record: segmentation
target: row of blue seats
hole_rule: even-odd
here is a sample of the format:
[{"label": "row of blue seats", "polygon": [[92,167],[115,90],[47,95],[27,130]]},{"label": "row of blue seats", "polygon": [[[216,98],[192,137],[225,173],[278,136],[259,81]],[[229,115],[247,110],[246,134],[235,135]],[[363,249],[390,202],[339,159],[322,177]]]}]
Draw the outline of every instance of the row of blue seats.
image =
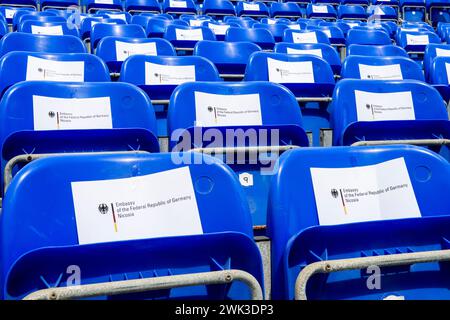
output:
[{"label": "row of blue seats", "polygon": [[[38,160],[28,165],[18,173],[5,196],[1,219],[1,293],[3,299],[57,299],[80,298],[113,299],[262,299],[264,286],[262,258],[252,237],[250,210],[245,204],[244,191],[230,167],[217,160],[194,153],[184,155],[187,163],[175,164],[170,154],[125,155],[100,155],[56,156]],[[278,169],[270,182],[270,194],[267,211],[271,240],[271,299],[399,299],[404,300],[449,299],[448,277],[449,219],[450,203],[445,195],[449,189],[450,167],[446,161],[432,152],[418,147],[393,146],[381,147],[303,149],[288,151],[278,161]],[[394,186],[390,192],[409,200],[401,203],[403,211],[391,201],[383,200],[383,209],[363,212],[346,200],[348,213],[333,221],[324,221],[323,202],[330,203],[327,210],[344,211],[338,189],[362,184],[354,182],[369,177],[374,168],[380,169],[377,186],[406,181],[404,193]],[[136,194],[136,187],[146,194],[145,201],[158,201],[165,196],[172,199],[180,189],[186,197],[183,204],[162,205],[158,208],[142,208],[142,197]],[[336,194],[317,186],[317,178],[330,173],[346,175],[344,181],[320,180],[337,188]],[[368,268],[373,264],[382,267],[377,275],[382,285],[375,288],[367,285]],[[72,274],[81,269],[81,281],[74,283]],[[117,208],[129,210],[136,217],[116,212]],[[164,220],[164,213],[179,220]],[[145,220],[142,215],[149,214],[155,218]],[[402,178],[387,178],[398,173]],[[162,177],[174,182],[167,184]],[[356,195],[361,202],[364,195]]]}]

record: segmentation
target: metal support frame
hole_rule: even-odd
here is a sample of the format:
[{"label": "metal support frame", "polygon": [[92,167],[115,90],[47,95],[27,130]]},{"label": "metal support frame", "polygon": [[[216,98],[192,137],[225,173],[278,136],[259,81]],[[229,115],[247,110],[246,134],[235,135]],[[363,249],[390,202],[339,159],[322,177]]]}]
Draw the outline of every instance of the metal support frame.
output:
[{"label": "metal support frame", "polygon": [[219,76],[224,79],[237,79],[235,80],[239,79],[241,80],[243,79],[245,75],[243,74],[220,74]]},{"label": "metal support frame", "polygon": [[149,13],[162,14],[162,12],[161,11],[151,10],[141,10],[133,9],[135,10],[124,11],[130,13],[132,15],[136,13]]},{"label": "metal support frame", "polygon": [[166,99],[168,100],[151,100],[153,106],[154,105],[169,105],[170,100]]},{"label": "metal support frame", "polygon": [[40,11],[39,8],[39,4],[37,4],[37,6],[30,5],[14,4],[10,4],[4,3],[6,4],[0,4],[0,7],[4,7],[5,6],[9,7],[26,8],[33,8],[37,10],[35,11]]},{"label": "metal support frame", "polygon": [[408,8],[414,8],[423,9],[425,14],[424,18],[425,18],[426,21],[426,7],[422,6],[419,6],[409,5],[407,6],[403,6],[401,9],[401,17],[404,21],[405,15],[405,9]]},{"label": "metal support frame", "polygon": [[113,12],[122,12],[122,10],[115,8],[104,8],[92,7],[86,12],[89,14],[96,13],[96,12],[101,10],[105,10]]},{"label": "metal support frame", "polygon": [[306,287],[309,280],[314,274],[323,273],[329,273],[348,270],[358,270],[367,268],[373,265],[380,267],[390,267],[406,265],[410,265],[418,263],[422,263],[446,261],[450,261],[450,250],[438,250],[434,251],[429,251],[378,256],[346,259],[332,260],[316,262],[308,265],[299,273],[295,283],[295,300],[307,300]]},{"label": "metal support frame", "polygon": [[297,102],[304,103],[313,102],[328,103],[332,101],[332,97],[296,97]]},{"label": "metal support frame", "polygon": [[444,139],[440,138],[438,139],[413,139],[391,140],[381,140],[363,141],[359,141],[352,144],[351,146],[372,146],[385,145],[404,144],[408,144],[422,146],[435,146],[450,145],[450,139]]},{"label": "metal support frame", "polygon": [[4,171],[4,190],[5,193],[13,178],[13,170],[15,166],[21,163],[29,163],[33,161],[38,159],[43,158],[54,156],[62,156],[85,155],[98,155],[121,154],[128,154],[132,153],[143,154],[150,152],[139,150],[134,151],[124,151],[102,152],[87,152],[65,153],[59,153],[37,154],[24,154],[18,155],[12,158],[6,163]]},{"label": "metal support frame", "polygon": [[263,296],[261,286],[253,275],[241,270],[225,270],[219,271],[178,275],[132,280],[128,280],[66,287],[52,288],[36,291],[26,296],[23,300],[63,300],[94,297],[147,292],[149,291],[169,289],[201,285],[229,284],[235,281],[240,281],[246,284],[250,290],[252,300],[263,300]]},{"label": "metal support frame", "polygon": [[206,148],[202,147],[189,150],[191,152],[198,152],[208,154],[224,154],[233,152],[238,153],[246,153],[244,152],[253,153],[282,152],[293,149],[300,148],[300,146],[292,145],[287,145],[285,146],[259,146],[237,147],[216,147]]},{"label": "metal support frame", "polygon": [[433,26],[433,24],[431,20],[432,14],[433,9],[448,9],[448,6],[433,6],[429,8],[429,16],[427,12],[427,16],[426,19],[428,23],[432,26]]},{"label": "metal support frame", "polygon": [[176,52],[177,51],[181,51],[192,52],[194,51],[194,48],[185,48],[175,47]]},{"label": "metal support frame", "polygon": [[[69,8],[74,8],[74,6],[46,6],[41,8],[41,12],[43,12],[47,9],[52,9],[63,10],[67,10]],[[79,5],[75,7],[78,8],[79,12],[81,13],[83,12],[83,8]]]},{"label": "metal support frame", "polygon": [[273,19],[284,18],[291,19],[295,19],[304,18],[304,16],[303,15],[299,17],[300,16],[294,15],[296,16],[290,15],[277,15],[273,17]]},{"label": "metal support frame", "polygon": [[[240,16],[238,17],[243,17],[260,18],[270,18],[270,15],[264,14],[243,14]],[[261,0],[260,2],[262,2]]]}]

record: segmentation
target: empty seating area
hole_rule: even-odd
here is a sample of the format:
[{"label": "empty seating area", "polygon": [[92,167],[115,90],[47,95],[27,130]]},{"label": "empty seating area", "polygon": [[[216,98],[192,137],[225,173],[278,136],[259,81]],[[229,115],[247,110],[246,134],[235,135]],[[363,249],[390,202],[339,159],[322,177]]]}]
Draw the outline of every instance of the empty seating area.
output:
[{"label": "empty seating area", "polygon": [[[199,300],[431,300],[450,299],[450,199],[450,106],[450,2],[439,0],[317,0],[294,1],[158,0],[0,0],[0,136],[1,152],[0,197],[0,299]],[[368,277],[378,271],[381,286],[370,287]]]}]

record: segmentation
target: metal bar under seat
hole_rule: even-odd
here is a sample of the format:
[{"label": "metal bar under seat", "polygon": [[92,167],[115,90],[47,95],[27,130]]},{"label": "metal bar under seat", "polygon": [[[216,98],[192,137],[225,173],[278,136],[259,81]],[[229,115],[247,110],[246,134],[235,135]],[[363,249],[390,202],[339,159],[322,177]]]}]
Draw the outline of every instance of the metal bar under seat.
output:
[{"label": "metal bar under seat", "polygon": [[260,146],[238,147],[222,147],[200,148],[194,148],[189,151],[192,152],[198,152],[208,154],[224,154],[233,152],[240,153],[248,152],[251,153],[279,152],[280,151],[282,152],[293,149],[300,148],[299,146],[291,145],[284,146]]},{"label": "metal bar under seat", "polygon": [[368,146],[387,145],[400,144],[423,145],[428,146],[445,145],[449,145],[450,143],[450,139],[405,139],[403,140],[383,140],[363,141],[359,141],[352,144],[351,146]]}]

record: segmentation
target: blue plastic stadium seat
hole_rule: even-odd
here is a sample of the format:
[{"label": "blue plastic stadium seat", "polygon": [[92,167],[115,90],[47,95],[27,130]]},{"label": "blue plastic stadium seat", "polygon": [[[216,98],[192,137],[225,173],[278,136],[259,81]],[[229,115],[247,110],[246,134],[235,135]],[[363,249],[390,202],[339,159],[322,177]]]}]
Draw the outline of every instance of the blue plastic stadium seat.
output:
[{"label": "blue plastic stadium seat", "polygon": [[339,19],[360,20],[365,20],[367,19],[367,15],[366,11],[363,6],[358,5],[354,5],[350,6],[346,5],[339,5],[337,13],[338,13],[338,17]]},{"label": "blue plastic stadium seat", "polygon": [[[159,152],[159,147],[156,135],[156,122],[155,113],[150,100],[143,91],[136,87],[126,83],[104,82],[69,83],[45,81],[28,81],[18,83],[12,86],[5,92],[1,101],[1,120],[0,139],[2,146],[2,173],[8,160],[18,155],[32,154],[117,151],[129,151],[142,150],[152,152]],[[20,167],[20,163],[15,166]]]},{"label": "blue plastic stadium seat", "polygon": [[63,17],[57,17],[54,13],[50,12],[42,12],[30,11],[22,10],[15,13],[12,21],[13,31],[15,31],[20,23],[25,19],[29,19],[52,21],[61,21],[61,22],[65,21]]},{"label": "blue plastic stadium seat", "polygon": [[131,23],[131,20],[132,16],[130,13],[126,12],[119,12],[107,10],[98,10],[94,16],[101,16],[108,19],[122,20],[126,22],[124,23]]},{"label": "blue plastic stadium seat", "polygon": [[179,19],[179,20],[187,22],[189,26],[202,26],[204,22],[215,22],[215,20],[210,16],[201,15],[191,14],[182,14]]},{"label": "blue plastic stadium seat", "polygon": [[347,47],[347,56],[353,55],[376,56],[398,56],[409,57],[407,53],[403,48],[393,45],[365,45],[353,44]]},{"label": "blue plastic stadium seat", "polygon": [[235,24],[239,27],[244,28],[252,28],[254,24],[258,23],[257,22],[256,20],[252,19],[243,19],[248,17],[238,17],[230,16],[230,19],[223,20],[224,22],[229,23]]},{"label": "blue plastic stadium seat", "polygon": [[2,5],[8,6],[27,7],[32,8],[37,10],[38,8],[38,1],[36,0],[3,0],[2,3]]},{"label": "blue plastic stadium seat", "polygon": [[126,0],[125,3],[125,11],[126,11],[133,14],[135,13],[144,12],[157,13],[161,13],[161,6],[158,0]]},{"label": "blue plastic stadium seat", "polygon": [[99,41],[96,52],[95,54],[107,64],[110,72],[113,73],[119,73],[123,62],[132,55],[141,54],[163,56],[172,56],[176,55],[175,50],[171,43],[164,39],[154,38],[150,39],[146,38],[110,37],[106,37]]},{"label": "blue plastic stadium seat", "polygon": [[426,3],[427,10],[429,19],[431,21],[433,26],[435,26],[440,22],[450,22],[450,10],[449,6],[450,4],[450,0],[427,0]]},{"label": "blue plastic stadium seat", "polygon": [[19,27],[23,22],[33,20],[31,21],[42,22],[49,22],[47,23],[54,22],[67,23],[67,18],[60,16],[44,16],[27,14],[25,15],[21,15],[17,20],[15,25],[14,26],[15,30],[19,28]]},{"label": "blue plastic stadium seat", "polygon": [[90,36],[92,28],[95,24],[101,23],[116,24],[126,24],[126,22],[120,19],[110,19],[101,17],[89,16],[91,17],[87,17],[81,22],[80,29],[81,38],[84,40],[90,39]]},{"label": "blue plastic stadium seat", "polygon": [[252,29],[246,29],[242,28],[230,27],[226,32],[225,41],[232,42],[241,42],[243,41],[252,42],[258,45],[264,50],[272,50],[275,44],[275,40],[273,36],[269,30],[265,29],[258,28]]},{"label": "blue plastic stadium seat", "polygon": [[[179,164],[174,163],[171,154],[160,154],[100,155],[53,157],[39,160],[24,168],[12,185],[5,200],[1,218],[2,246],[9,250],[1,250],[1,286],[3,299],[19,299],[37,290],[44,289],[46,284],[52,287],[70,285],[70,280],[65,276],[58,278],[69,266],[76,265],[83,271],[80,286],[102,283],[118,285],[117,280],[145,280],[162,276],[195,274],[207,272],[223,271],[222,277],[227,278],[227,270],[237,270],[252,277],[259,290],[255,298],[263,299],[263,272],[262,261],[258,248],[252,238],[251,219],[245,196],[236,177],[230,168],[211,157],[185,153],[184,158],[191,158],[190,162]],[[119,292],[115,291],[97,299],[205,299],[215,300],[250,299],[250,292],[247,286],[238,279],[232,279],[237,281],[215,285],[199,285],[115,296]],[[93,218],[105,222],[95,226],[96,230],[108,232],[116,226],[116,233],[104,240],[83,238],[83,228],[87,226],[79,219],[81,212],[77,205],[82,203],[75,199],[71,188],[91,183],[111,183],[122,190],[119,199],[107,199],[98,194],[91,195],[98,201],[92,209]],[[140,189],[143,193],[174,199],[172,203],[162,207],[159,197],[145,196],[146,201],[156,201],[147,208],[123,204],[130,199],[136,199],[135,181],[154,181],[163,177],[171,177],[175,184],[182,182],[184,195],[172,194],[172,189],[155,184],[148,183]],[[181,222],[171,221],[163,232],[151,220],[147,220],[148,227],[144,234],[137,228],[141,220],[131,221],[129,213],[119,213],[118,209],[136,210],[134,214],[169,215],[175,217],[174,209],[185,216],[180,216]],[[33,194],[39,201],[30,201],[29,189],[36,190]],[[186,205],[193,209],[189,213],[193,221],[186,219]],[[114,225],[111,215],[117,220]]]},{"label": "blue plastic stadium seat", "polygon": [[269,17],[270,15],[268,7],[262,2],[249,2],[239,1],[236,5],[236,10],[237,16],[263,17]]},{"label": "blue plastic stadium seat", "polygon": [[0,21],[0,38],[7,34],[8,32],[8,26],[6,22],[4,21]]},{"label": "blue plastic stadium seat", "polygon": [[450,134],[450,124],[444,101],[437,90],[425,83],[413,80],[393,81],[371,80],[373,81],[345,79],[338,82],[333,97],[333,101],[329,109],[331,116],[331,125],[333,129],[333,145],[350,145],[359,141],[415,140],[434,139],[438,137],[448,138]]},{"label": "blue plastic stadium seat", "polygon": [[222,22],[210,21],[206,20],[202,22],[201,26],[206,27],[207,27],[212,30],[215,35],[217,40],[220,41],[224,41],[226,32],[227,31],[229,27],[239,27],[239,24],[232,22]]},{"label": "blue plastic stadium seat", "polygon": [[[221,17],[221,20],[224,22],[229,22],[229,20],[236,20],[234,19],[249,21],[257,21],[252,17],[245,16],[243,17],[238,17],[231,15],[227,15],[229,16],[225,16]],[[220,21],[220,19],[216,19],[216,21]],[[213,19],[215,18],[213,17],[212,17]]]},{"label": "blue plastic stadium seat", "polygon": [[11,51],[27,51],[34,52],[57,53],[86,53],[86,48],[80,39],[74,36],[65,35],[61,36],[36,35],[18,32],[12,32],[14,33],[9,33],[0,39],[0,57]]},{"label": "blue plastic stadium seat", "polygon": [[345,45],[346,40],[344,34],[341,29],[336,26],[325,26],[319,25],[321,26],[311,26],[307,27],[307,30],[317,30],[321,31],[325,33],[329,39],[331,45],[335,45],[339,46],[340,45]]},{"label": "blue plastic stadium seat", "polygon": [[215,66],[208,60],[202,57],[196,56],[187,56],[183,57],[173,56],[161,56],[157,57],[153,56],[136,55],[126,60],[123,64],[119,81],[133,84],[138,86],[145,91],[152,100],[169,100],[172,93],[177,86],[185,82],[196,81],[220,81],[219,75]]},{"label": "blue plastic stadium seat", "polygon": [[320,43],[314,44],[300,44],[287,43],[283,42],[275,45],[274,52],[280,53],[295,54],[303,55],[306,54],[310,54],[318,56],[324,59],[329,64],[333,71],[334,75],[339,75],[341,70],[341,61],[337,50],[329,45]]},{"label": "blue plastic stadium seat", "polygon": [[450,72],[450,56],[437,56],[432,61],[431,67],[429,71],[429,81],[439,92],[443,98],[447,103],[450,101],[450,88],[449,84],[450,84],[449,78]]},{"label": "blue plastic stadium seat", "polygon": [[[40,80],[74,82],[105,82],[110,80],[108,70],[104,62],[96,56],[83,53],[75,53],[55,54],[24,52],[11,52],[3,56],[0,60],[0,94],[2,95],[8,87],[16,83],[23,81]],[[77,68],[74,70],[65,70],[70,67]]]},{"label": "blue plastic stadium seat", "polygon": [[68,26],[67,22],[43,22],[30,20],[26,20],[21,23],[18,27],[17,31],[22,32],[34,34],[53,35],[70,35],[74,36],[79,37],[79,32],[78,28],[74,25],[70,27]]},{"label": "blue plastic stadium seat", "polygon": [[273,2],[270,6],[270,16],[274,18],[283,18],[281,17],[290,18],[299,18],[303,16],[303,14],[298,4],[294,2],[284,2],[286,3],[278,2]]},{"label": "blue plastic stadium seat", "polygon": [[369,0],[341,0],[341,5],[348,5],[346,6],[359,5],[365,7],[369,6]]},{"label": "blue plastic stadium seat", "polygon": [[357,29],[356,27],[348,31],[346,42],[347,47],[353,44],[366,45],[388,45],[392,44],[389,34],[381,30],[374,29],[370,28],[362,29]]},{"label": "blue plastic stadium seat", "polygon": [[306,10],[306,14],[307,18],[315,18],[331,20],[336,20],[337,18],[337,13],[333,6],[328,4],[320,5],[312,4],[308,4]]},{"label": "blue plastic stadium seat", "polygon": [[213,16],[235,16],[236,14],[235,8],[234,6],[230,1],[226,0],[204,0],[202,9],[202,13],[206,15]]},{"label": "blue plastic stadium seat", "polygon": [[[189,82],[177,87],[171,97],[168,115],[168,124],[169,134],[171,138],[170,145],[171,150],[188,150],[194,148],[203,148],[207,150],[212,147],[249,148],[271,146],[275,148],[288,145],[307,146],[308,140],[302,125],[302,116],[295,97],[283,86],[268,82],[241,82],[237,83],[197,82]],[[260,150],[258,159],[252,159],[239,154],[239,161],[227,160],[224,154],[216,153],[216,156],[222,158],[239,176],[243,185],[249,203],[254,225],[264,230],[266,219],[267,189],[272,172],[274,163],[280,151],[270,157],[271,161],[264,163],[263,159],[270,160],[263,156],[270,156]],[[230,109],[230,119],[223,119],[220,112]],[[236,110],[236,106],[240,106],[240,110],[247,109],[245,114],[239,114],[231,116]],[[264,138],[278,133],[278,139]],[[210,139],[221,133],[223,138],[218,137],[214,142]]]},{"label": "blue plastic stadium seat", "polygon": [[14,16],[15,15],[17,11],[29,11],[27,12],[35,11],[35,9],[33,8],[18,7],[0,6],[0,12],[6,20],[6,21],[8,24],[12,24]]},{"label": "blue plastic stadium seat", "polygon": [[282,23],[287,24],[292,23],[290,22],[292,21],[287,18],[269,18],[265,17],[267,18],[262,18],[260,19],[260,23],[267,24],[271,24]]},{"label": "blue plastic stadium seat", "polygon": [[[392,296],[409,300],[432,299],[449,299],[448,285],[444,279],[448,278],[448,268],[442,263],[408,265],[388,268],[381,267],[380,280],[381,286],[372,291],[367,278],[371,273],[364,267],[336,272],[334,260],[383,256],[388,257],[395,254],[448,249],[450,202],[445,194],[450,186],[450,168],[443,158],[428,150],[412,146],[362,147],[321,148],[293,150],[282,155],[279,162],[280,169],[271,182],[268,213],[268,231],[272,241],[272,299],[294,299],[295,282],[300,271],[310,264],[330,262],[331,271],[312,276],[306,288],[307,299],[329,300],[381,300]],[[356,186],[358,180],[366,182],[368,174],[375,167],[384,169],[378,176],[378,186],[391,186],[390,192],[402,192],[390,185],[396,179],[381,173],[396,169],[404,174],[398,181],[408,181],[406,187],[412,188],[414,200],[401,203],[402,206],[415,207],[421,216],[411,214],[411,218],[396,215],[395,203],[385,198],[381,211],[385,218],[377,218],[374,214],[368,217],[354,217],[359,214],[366,215],[349,202],[353,198],[346,198],[347,204],[343,209],[340,194],[344,189],[348,196],[356,195],[356,200],[364,200],[365,190],[357,189],[353,194],[351,188]],[[326,195],[316,181],[326,171],[344,174],[348,170],[349,179],[337,180]],[[323,205],[327,200],[329,211],[352,209],[353,217],[343,215],[342,222],[320,223],[323,216]],[[329,183],[326,178],[321,178],[325,186]],[[372,192],[367,184],[367,191]]]},{"label": "blue plastic stadium seat", "polygon": [[428,44],[437,43],[437,44],[441,43],[440,39],[435,33],[427,31],[402,31],[397,34],[397,41],[398,45],[404,48],[408,52],[424,52],[426,47]]},{"label": "blue plastic stadium seat", "polygon": [[164,0],[162,4],[162,8],[164,13],[171,14],[178,14],[176,15],[185,14],[197,14],[197,9],[193,1],[191,0]]},{"label": "blue plastic stadium seat", "polygon": [[408,21],[412,21],[416,22],[421,21],[425,21],[426,15],[426,1],[424,0],[400,0],[400,6],[403,20]]},{"label": "blue plastic stadium seat", "polygon": [[289,28],[287,24],[278,23],[276,24],[269,24],[257,23],[253,25],[253,28],[258,28],[265,29],[270,31],[274,38],[275,42],[279,42],[282,41],[285,29]]},{"label": "blue plastic stadium seat", "polygon": [[107,10],[122,11],[123,9],[122,2],[119,0],[113,0],[105,1],[99,0],[101,1],[91,0],[85,0],[86,12],[90,13],[94,13],[99,10]]},{"label": "blue plastic stadium seat", "polygon": [[164,36],[165,39],[171,42],[173,46],[177,49],[189,50],[193,50],[197,42],[203,40],[208,40],[215,41],[216,38],[212,30],[206,27],[194,27],[178,26],[172,24],[167,27]]},{"label": "blue plastic stadium seat", "polygon": [[195,46],[193,54],[206,58],[216,65],[216,67],[221,76],[225,78],[235,78],[236,76],[243,77],[248,60],[251,54],[261,50],[259,46],[251,42],[232,42],[210,41],[199,41]]},{"label": "blue plastic stadium seat", "polygon": [[309,29],[313,28],[326,27],[337,27],[343,34],[346,38],[346,36],[348,32],[352,27],[353,24],[355,26],[360,24],[361,22],[362,21],[354,22],[350,20],[340,20],[338,21],[324,21],[320,22],[317,26],[308,26]]},{"label": "blue plastic stadium seat", "polygon": [[436,57],[443,56],[450,56],[450,45],[448,44],[430,44],[426,46],[423,61],[423,66],[425,77],[428,83],[430,79],[429,74],[430,76],[430,71],[432,67],[433,61]]},{"label": "blue plastic stadium seat", "polygon": [[395,8],[391,6],[383,5],[378,5],[370,7],[369,7],[367,11],[369,16],[382,21],[386,20],[387,21],[395,21],[395,23],[398,19],[398,14]]},{"label": "blue plastic stadium seat", "polygon": [[425,81],[422,70],[419,64],[409,58],[397,56],[398,57],[378,56],[365,56],[349,55],[344,61],[342,65],[341,78],[349,78],[367,80],[401,80],[405,79]]},{"label": "blue plastic stadium seat", "polygon": [[156,37],[160,38],[164,37],[164,32],[165,34],[166,29],[169,25],[184,26],[189,26],[187,22],[182,20],[170,20],[158,17],[151,17],[148,21],[147,27],[146,29],[146,33],[149,38]]},{"label": "blue plastic stadium seat", "polygon": [[96,24],[92,27],[90,36],[92,48],[96,48],[99,41],[103,38],[109,36],[123,37],[138,38],[146,38],[146,34],[144,30],[141,26],[137,25],[115,24],[110,24],[99,22],[101,23]]},{"label": "blue plastic stadium seat", "polygon": [[319,30],[300,30],[286,29],[283,38],[283,42],[308,44],[321,43],[330,45],[330,41],[327,35],[323,32]]},{"label": "blue plastic stadium seat", "polygon": [[61,9],[66,9],[69,7],[78,7],[80,1],[76,0],[41,0],[40,5],[40,9],[41,11],[45,11],[52,8]]}]

